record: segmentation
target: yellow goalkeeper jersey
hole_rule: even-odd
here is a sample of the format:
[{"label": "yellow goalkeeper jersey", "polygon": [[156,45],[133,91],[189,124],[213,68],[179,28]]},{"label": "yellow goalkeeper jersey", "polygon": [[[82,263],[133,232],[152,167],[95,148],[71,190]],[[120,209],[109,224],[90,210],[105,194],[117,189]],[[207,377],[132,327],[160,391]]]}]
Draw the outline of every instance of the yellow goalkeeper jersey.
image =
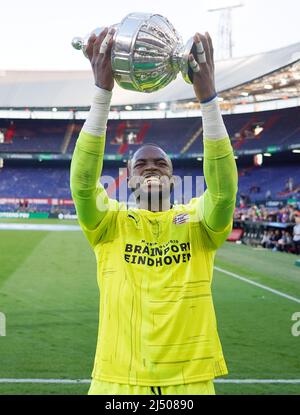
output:
[{"label": "yellow goalkeeper jersey", "polygon": [[136,209],[124,210],[124,206],[118,206],[120,210],[115,210],[117,202],[112,201],[114,209],[108,212],[99,227],[92,232],[82,228],[94,248],[98,267],[98,283],[100,290],[100,298],[99,335],[93,377],[97,379],[112,382],[145,385],[172,385],[190,383],[213,378],[227,373],[226,367],[217,331],[217,327],[211,291],[215,247],[223,242],[231,231],[231,224],[221,233],[211,232],[204,224],[199,216],[200,199],[193,199],[189,205],[178,206],[166,212],[153,213],[149,211]]},{"label": "yellow goalkeeper jersey", "polygon": [[[228,373],[219,339],[211,289],[215,254],[232,230],[232,214],[235,202],[236,170],[230,139],[223,139],[218,143],[205,143],[206,171],[210,171],[208,189],[204,195],[185,205],[175,205],[168,211],[157,213],[136,208],[127,209],[125,205],[108,198],[108,210],[94,229],[88,222],[96,215],[96,195],[107,198],[104,188],[96,189],[97,178],[102,166],[101,162],[96,166],[97,155],[103,156],[103,144],[98,144],[100,139],[81,132],[73,158],[71,170],[71,187],[81,227],[95,253],[97,264],[97,278],[100,291],[99,332],[92,378],[104,381],[135,385],[153,386],[178,385],[208,380]],[[213,231],[207,223],[210,219],[221,218],[220,224],[225,216],[230,218],[220,232]],[[224,183],[225,191],[231,194],[222,200],[220,183]],[[214,171],[225,175],[225,181],[214,175]],[[94,166],[94,174],[91,170],[89,163]],[[216,219],[216,229],[221,226]],[[219,193],[214,200],[215,192]]]}]

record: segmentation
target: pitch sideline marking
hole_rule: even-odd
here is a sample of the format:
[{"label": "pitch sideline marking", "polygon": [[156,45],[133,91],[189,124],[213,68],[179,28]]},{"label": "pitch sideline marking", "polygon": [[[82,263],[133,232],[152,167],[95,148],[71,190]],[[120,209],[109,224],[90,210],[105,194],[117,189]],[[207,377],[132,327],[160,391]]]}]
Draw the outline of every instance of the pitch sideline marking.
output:
[{"label": "pitch sideline marking", "polygon": [[300,299],[289,295],[277,290],[271,288],[265,285],[258,283],[247,278],[223,269],[218,267],[214,267],[214,269],[220,272],[247,283],[255,286],[270,292],[277,295],[295,302],[300,304]]},{"label": "pitch sideline marking", "polygon": [[0,230],[10,230],[17,231],[15,230],[30,231],[79,231],[81,230],[79,225],[75,225],[55,224],[39,224],[19,223],[0,223]]},{"label": "pitch sideline marking", "polygon": [[[24,379],[2,378],[0,380],[0,384],[9,383],[7,384],[14,383],[19,383],[48,384],[90,384],[92,379],[33,379],[27,378],[29,379]],[[300,384],[300,379],[216,379],[213,383],[236,384]]]}]

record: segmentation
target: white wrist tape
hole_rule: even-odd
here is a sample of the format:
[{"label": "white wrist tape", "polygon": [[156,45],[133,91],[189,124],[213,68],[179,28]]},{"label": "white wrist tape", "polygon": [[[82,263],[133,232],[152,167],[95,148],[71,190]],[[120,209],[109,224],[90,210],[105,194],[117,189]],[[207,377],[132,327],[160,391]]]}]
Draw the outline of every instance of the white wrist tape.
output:
[{"label": "white wrist tape", "polygon": [[201,105],[202,116],[203,130],[203,138],[211,140],[220,140],[228,137],[228,133],[223,120],[220,109],[218,101],[218,96],[216,98],[209,102]]},{"label": "white wrist tape", "polygon": [[204,49],[203,44],[200,40],[200,43],[196,43],[197,55],[199,64],[200,63],[205,63],[206,61],[206,56],[205,51]]},{"label": "white wrist tape", "polygon": [[107,122],[110,108],[110,104],[112,96],[112,92],[95,86],[95,93],[89,113],[87,118],[83,126],[82,131],[86,132],[95,136],[103,136],[106,132]]},{"label": "white wrist tape", "polygon": [[193,57],[189,59],[189,63],[191,68],[193,71],[194,72],[196,73],[200,71],[200,67],[198,63],[195,59],[194,57]]},{"label": "white wrist tape", "polygon": [[105,54],[108,47],[108,45],[110,41],[113,36],[113,35],[114,34],[109,31],[106,36],[102,42],[101,46],[100,47],[100,52],[98,53],[102,54]]}]

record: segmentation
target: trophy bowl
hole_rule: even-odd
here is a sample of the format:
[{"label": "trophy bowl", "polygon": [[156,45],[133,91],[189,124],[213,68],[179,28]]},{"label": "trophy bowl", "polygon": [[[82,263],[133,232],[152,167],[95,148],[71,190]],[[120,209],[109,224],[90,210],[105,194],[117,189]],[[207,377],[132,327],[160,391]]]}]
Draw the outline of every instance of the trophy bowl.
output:
[{"label": "trophy bowl", "polygon": [[[118,24],[112,25],[116,30],[113,40],[112,57],[112,68],[116,82],[123,88],[129,90],[149,93],[157,91],[165,87],[176,78],[180,71],[184,79],[187,83],[192,83],[192,75],[189,65],[188,57],[191,52],[193,45],[193,37],[184,45],[182,39],[171,23],[164,17],[158,14],[142,13],[130,13]],[[72,44],[75,49],[81,49],[86,56],[85,51],[90,34],[84,38],[74,38]],[[105,28],[99,28],[91,32],[97,35]]]}]

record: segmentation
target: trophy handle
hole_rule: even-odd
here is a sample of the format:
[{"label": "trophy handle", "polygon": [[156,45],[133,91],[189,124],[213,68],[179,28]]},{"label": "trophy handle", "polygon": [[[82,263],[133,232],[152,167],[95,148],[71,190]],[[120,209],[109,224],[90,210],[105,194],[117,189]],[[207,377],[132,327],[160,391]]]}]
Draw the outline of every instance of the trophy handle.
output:
[{"label": "trophy handle", "polygon": [[84,43],[84,39],[80,37],[75,37],[72,39],[72,43],[71,43],[74,49],[75,48],[77,50],[82,50],[83,48]]},{"label": "trophy handle", "polygon": [[97,37],[104,29],[104,27],[100,27],[102,28],[97,28],[84,37],[74,37],[71,43],[74,49],[78,50],[82,50],[83,53],[86,58],[88,58],[86,51],[86,49],[90,35],[94,33]]},{"label": "trophy handle", "polygon": [[186,44],[182,53],[181,60],[181,67],[180,67],[183,78],[188,84],[192,84],[193,82],[193,72],[189,64],[189,57],[190,53],[193,53],[196,59],[196,46],[194,45],[194,41],[193,37],[191,37]]},{"label": "trophy handle", "polygon": [[[86,49],[88,42],[89,37],[94,33],[97,36],[103,31],[105,27],[99,27],[95,29],[83,38],[81,37],[74,37],[71,43],[74,49],[78,50],[82,50],[83,53],[86,58],[88,58],[87,54],[86,53]],[[108,29],[113,28],[117,30],[119,26],[119,24],[114,24],[109,27],[110,28]],[[115,34],[114,37],[115,39]]]}]

